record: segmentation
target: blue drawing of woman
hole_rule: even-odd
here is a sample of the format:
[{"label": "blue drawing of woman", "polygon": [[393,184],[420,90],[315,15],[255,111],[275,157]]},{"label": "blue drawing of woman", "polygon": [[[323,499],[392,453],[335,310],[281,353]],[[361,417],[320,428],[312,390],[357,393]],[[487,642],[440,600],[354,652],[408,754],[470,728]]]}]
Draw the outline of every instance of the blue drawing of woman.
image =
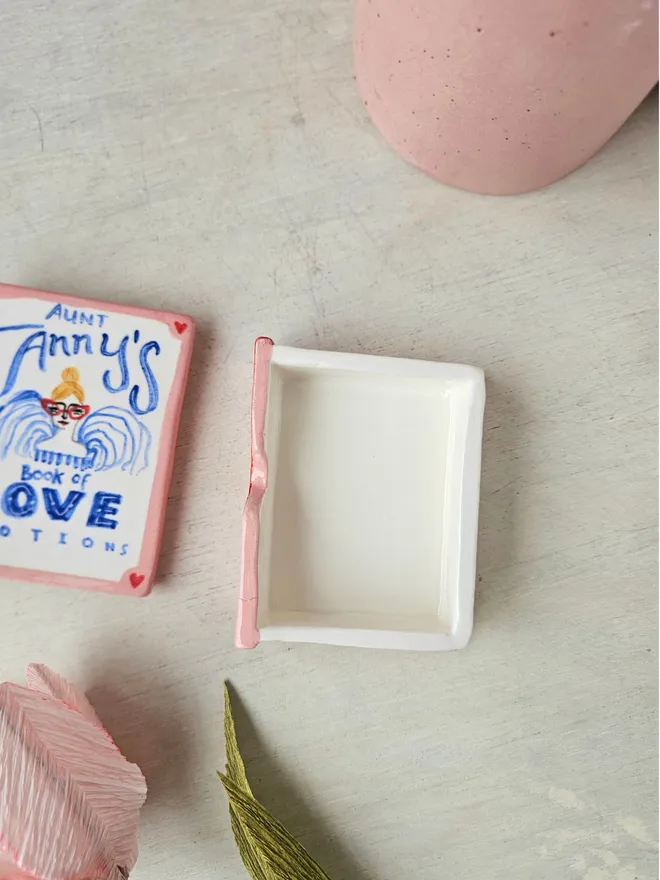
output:
[{"label": "blue drawing of woman", "polygon": [[79,470],[103,470],[118,467],[135,475],[148,466],[151,441],[150,432],[133,413],[120,407],[108,406],[92,412],[90,406],[85,403],[85,392],[81,384],[79,371],[74,367],[67,367],[62,373],[62,381],[53,389],[50,397],[42,397],[35,391],[23,391],[11,398],[6,405],[0,408],[0,460],[6,458],[12,452],[44,464],[67,465]]},{"label": "blue drawing of woman", "polygon": [[74,367],[68,367],[62,371],[62,380],[53,390],[50,398],[43,398],[39,401],[43,410],[50,418],[55,433],[37,443],[37,460],[51,463],[50,459],[59,454],[74,459],[74,466],[84,468],[92,464],[85,445],[77,437],[77,424],[89,414],[91,408],[84,403],[85,393],[79,381],[80,377],[79,371]]}]

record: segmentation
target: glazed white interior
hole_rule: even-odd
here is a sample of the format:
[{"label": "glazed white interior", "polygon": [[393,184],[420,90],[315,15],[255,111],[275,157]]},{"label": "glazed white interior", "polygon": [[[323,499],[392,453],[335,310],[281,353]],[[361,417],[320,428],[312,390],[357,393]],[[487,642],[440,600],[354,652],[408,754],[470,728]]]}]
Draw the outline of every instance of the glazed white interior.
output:
[{"label": "glazed white interior", "polygon": [[[453,632],[457,610],[455,554],[447,553],[448,541],[460,545],[459,525],[446,520],[452,507],[460,519],[460,491],[468,409],[475,382],[462,382],[435,364],[396,372],[396,366],[415,362],[344,355],[325,356],[323,365],[286,356],[293,350],[276,348],[271,365],[265,443],[269,464],[269,483],[261,513],[258,623],[262,638],[303,638],[296,628],[314,629],[312,640],[351,643],[351,636],[332,637],[323,629],[442,634]],[[368,369],[388,365],[385,373]]]}]

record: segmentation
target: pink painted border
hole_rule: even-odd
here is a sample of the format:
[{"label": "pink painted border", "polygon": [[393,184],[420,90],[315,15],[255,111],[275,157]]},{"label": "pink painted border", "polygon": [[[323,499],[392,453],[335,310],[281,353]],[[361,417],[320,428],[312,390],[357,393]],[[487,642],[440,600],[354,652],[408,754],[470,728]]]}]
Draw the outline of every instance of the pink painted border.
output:
[{"label": "pink painted border", "polygon": [[[118,582],[0,565],[0,578],[15,579],[36,583],[87,589],[142,597],[150,593],[153,585],[162,538],[168,490],[173,466],[177,432],[190,365],[195,333],[195,321],[186,315],[117,304],[0,283],[0,298],[42,299],[74,306],[153,319],[168,325],[173,336],[182,341],[175,375],[167,403],[161,431],[162,435],[138,567],[126,571]],[[187,325],[182,334],[177,331],[175,323]],[[143,578],[136,586],[131,585],[131,575],[134,579]]]},{"label": "pink painted border", "polygon": [[255,342],[252,398],[251,405],[251,463],[249,492],[244,509],[240,587],[235,642],[236,648],[251,649],[259,644],[260,636],[257,624],[258,600],[258,561],[260,530],[260,510],[268,482],[268,463],[264,443],[264,434],[269,384],[270,365],[274,342],[266,337],[260,337]]}]

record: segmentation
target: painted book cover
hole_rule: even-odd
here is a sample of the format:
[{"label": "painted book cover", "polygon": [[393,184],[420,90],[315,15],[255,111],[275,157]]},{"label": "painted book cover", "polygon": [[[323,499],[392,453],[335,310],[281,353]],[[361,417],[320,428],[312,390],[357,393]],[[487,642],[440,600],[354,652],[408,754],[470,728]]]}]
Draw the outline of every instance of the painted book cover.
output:
[{"label": "painted book cover", "polygon": [[194,325],[190,317],[102,303],[0,284],[0,576],[138,595],[149,593],[155,573],[181,407],[193,343]]}]

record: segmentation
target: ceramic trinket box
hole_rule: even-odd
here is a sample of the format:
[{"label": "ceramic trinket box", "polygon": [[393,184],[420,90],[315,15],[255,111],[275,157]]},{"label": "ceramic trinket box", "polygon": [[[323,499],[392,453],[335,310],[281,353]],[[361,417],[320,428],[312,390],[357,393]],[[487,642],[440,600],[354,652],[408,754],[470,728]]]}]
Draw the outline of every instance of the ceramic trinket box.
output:
[{"label": "ceramic trinket box", "polygon": [[483,372],[475,367],[403,359],[300,350],[275,345],[263,337],[256,342],[252,414],[252,462],[250,490],[244,517],[243,561],[236,640],[237,646],[251,649],[261,640],[301,641],[414,650],[440,650],[465,647],[472,632],[482,432],[485,389]]}]

